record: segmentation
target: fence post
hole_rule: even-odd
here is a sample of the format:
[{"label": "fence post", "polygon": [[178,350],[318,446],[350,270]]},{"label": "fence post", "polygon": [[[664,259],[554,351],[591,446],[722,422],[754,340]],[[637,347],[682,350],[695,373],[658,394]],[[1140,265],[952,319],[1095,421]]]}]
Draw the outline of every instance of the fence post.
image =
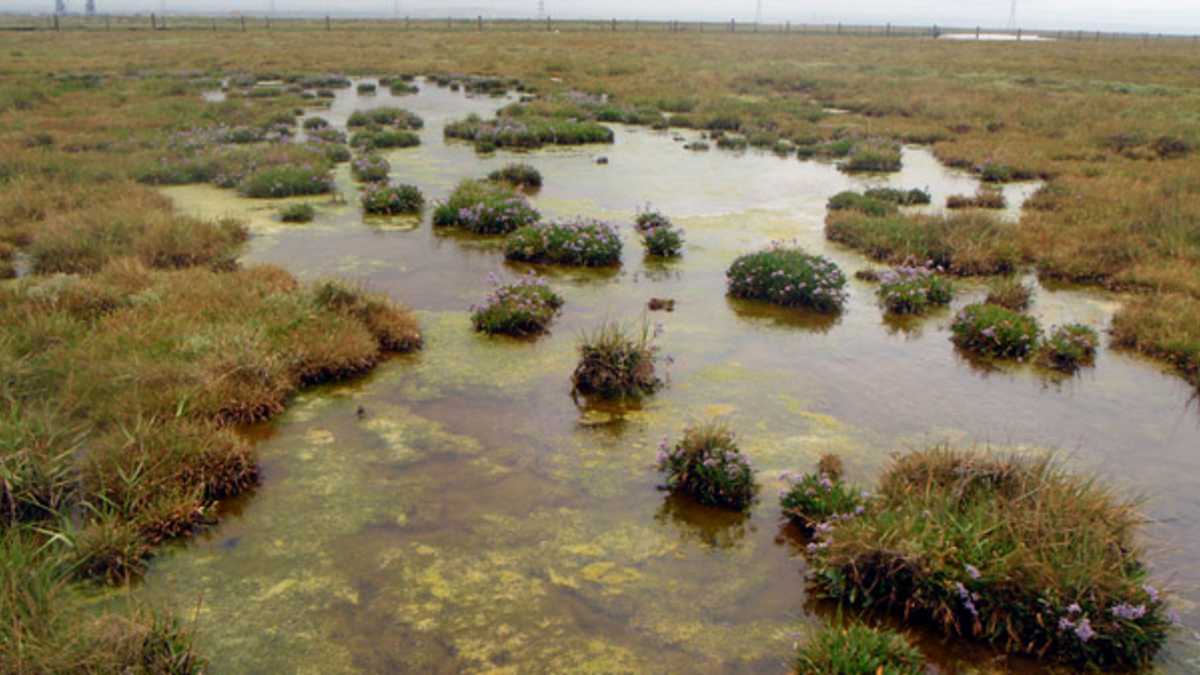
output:
[{"label": "fence post", "polygon": [[546,28],[547,32],[551,32],[552,30],[552,22],[551,17],[547,16],[546,19]]},{"label": "fence post", "polygon": [[483,30],[483,20],[481,14],[477,19],[477,24],[478,32],[482,32]]},{"label": "fence post", "polygon": [[265,30],[269,31],[271,26],[270,19],[269,15],[264,17],[265,21]]},{"label": "fence post", "polygon": [[885,31],[885,36],[890,38],[891,34],[891,26],[890,22],[886,24]]},{"label": "fence post", "polygon": [[732,33],[736,32],[736,20],[731,18],[730,23],[730,32]]},{"label": "fence post", "polygon": [[240,27],[242,32],[246,32],[246,25],[245,16],[243,15],[241,16],[240,17]]},{"label": "fence post", "polygon": [[329,15],[328,14],[325,18],[325,28],[328,33],[331,29],[331,20]]},{"label": "fence post", "polygon": [[617,21],[614,17],[611,22],[612,32],[617,32]]},{"label": "fence post", "polygon": [[789,21],[785,23],[784,33],[790,33],[790,21]]},{"label": "fence post", "polygon": [[106,14],[104,18],[105,18],[105,30],[107,31],[111,31],[110,18],[110,16]]},{"label": "fence post", "polygon": [[157,30],[157,21],[155,13],[151,13],[150,17],[150,21],[152,30]]},{"label": "fence post", "polygon": [[1022,30],[1018,27],[1016,34],[1016,39],[1018,42],[1021,41],[1022,34]]},{"label": "fence post", "polygon": [[216,22],[215,18],[211,20],[211,32],[216,32],[217,29]]},{"label": "fence post", "polygon": [[410,30],[411,26],[410,25],[410,17],[406,16],[404,20],[405,29],[406,31]]}]

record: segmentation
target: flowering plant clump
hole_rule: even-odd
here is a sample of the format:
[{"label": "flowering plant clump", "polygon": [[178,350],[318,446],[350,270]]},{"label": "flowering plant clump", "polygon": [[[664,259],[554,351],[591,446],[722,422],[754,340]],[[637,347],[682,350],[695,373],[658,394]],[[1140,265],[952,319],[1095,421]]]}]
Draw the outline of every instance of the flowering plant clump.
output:
[{"label": "flowering plant clump", "polygon": [[922,314],[932,307],[948,304],[953,297],[954,288],[951,282],[927,267],[901,266],[880,274],[880,285],[876,292],[880,302],[890,314]]},{"label": "flowering plant clump", "polygon": [[372,183],[365,188],[362,198],[362,203],[364,211],[369,214],[380,215],[418,214],[424,205],[424,197],[418,188],[412,185],[392,183]]},{"label": "flowering plant clump", "polygon": [[897,212],[896,202],[852,191],[844,191],[836,194],[827,201],[827,209],[831,211],[847,210],[860,212],[870,216],[880,217],[892,214]]},{"label": "flowering plant clump", "polygon": [[753,502],[757,488],[749,460],[739,451],[734,432],[720,422],[708,422],[687,427],[682,438],[671,448],[665,438],[660,444],[657,459],[659,471],[666,474],[666,486],[670,491],[688,494],[701,503],[739,510],[745,509]]},{"label": "flowering plant clump", "polygon": [[951,326],[952,340],[962,349],[991,357],[1023,359],[1037,347],[1041,331],[1035,319],[996,305],[986,304],[974,304],[966,307],[956,316]]},{"label": "flowering plant clump", "polygon": [[615,227],[603,221],[580,217],[573,219],[531,224],[517,229],[505,241],[506,258],[513,260],[585,266],[611,266],[620,264],[622,243]]},{"label": "flowering plant clump", "polygon": [[635,220],[635,227],[640,233],[644,233],[656,228],[665,226],[669,227],[673,225],[668,217],[657,211],[648,210],[639,212]]},{"label": "flowering plant clump", "polygon": [[841,309],[847,298],[845,277],[837,265],[823,257],[806,253],[800,248],[775,242],[766,250],[738,257],[726,273],[729,294],[737,298],[761,300],[785,306],[805,307],[824,312],[835,312]]},{"label": "flowering plant clump", "polygon": [[1038,363],[1045,367],[1070,373],[1076,371],[1080,366],[1092,365],[1099,342],[1099,337],[1096,331],[1088,326],[1080,324],[1069,324],[1054,328],[1043,342],[1038,353]]},{"label": "flowering plant clump", "polygon": [[275,198],[302,195],[324,194],[333,191],[333,182],[324,166],[308,164],[301,165],[280,165],[264,167],[249,174],[238,184],[238,190],[244,196],[258,198]]},{"label": "flowering plant clump", "polygon": [[665,258],[676,257],[681,254],[683,243],[682,231],[668,224],[664,226],[655,227],[642,232],[642,240],[648,255],[656,257]]},{"label": "flowering plant clump", "polygon": [[489,180],[503,182],[517,187],[534,188],[541,188],[543,181],[542,175],[536,168],[528,164],[522,163],[510,163],[499,169],[492,172],[488,175]]},{"label": "flowering plant clump", "polygon": [[529,335],[543,332],[563,304],[563,299],[547,286],[544,280],[531,273],[514,283],[502,284],[493,277],[492,282],[494,288],[481,306],[473,306],[471,318],[475,330],[490,334]]},{"label": "flowering plant clump", "polygon": [[815,540],[806,550],[813,584],[824,595],[859,608],[923,613],[950,636],[974,638],[1009,651],[1077,665],[1080,671],[1134,669],[1150,662],[1166,640],[1172,624],[1164,594],[1149,584],[1137,540],[1140,509],[1087,477],[1069,474],[1048,456],[1003,456],[936,448],[897,457],[880,479],[879,488],[862,515],[822,523],[815,528]]},{"label": "flowering plant clump", "polygon": [[579,345],[580,360],[572,376],[573,392],[610,399],[633,398],[652,393],[663,384],[656,374],[657,348],[653,343],[654,338],[648,325],[644,323],[639,331],[609,320],[594,332],[584,334]]},{"label": "flowering plant clump", "polygon": [[477,234],[491,235],[504,234],[540,220],[540,214],[530,205],[526,199],[507,184],[468,180],[459,184],[447,200],[436,207],[433,218],[433,224],[439,226],[457,226]]},{"label": "flowering plant clump", "polygon": [[792,472],[786,472],[781,476],[789,485],[780,492],[780,503],[784,514],[807,531],[813,532],[823,523],[836,521],[863,514],[868,494],[844,483],[839,475],[823,470],[818,471],[800,476]]},{"label": "flowering plant clump", "polygon": [[473,114],[466,118],[444,125],[444,136],[474,142],[477,148],[484,144],[491,147],[513,147],[531,149],[541,147],[546,144],[571,145],[594,143],[611,143],[615,135],[612,130],[596,122],[525,114],[519,119],[512,115],[502,115],[492,120],[485,120]]},{"label": "flowering plant clump", "polygon": [[895,172],[901,170],[901,150],[899,144],[893,141],[884,139],[870,139],[855,142],[846,159],[837,165],[840,170],[851,173],[860,172]]},{"label": "flowering plant clump", "polygon": [[356,180],[364,182],[375,182],[387,180],[391,167],[387,160],[378,155],[371,154],[354,160],[351,165],[351,173]]}]

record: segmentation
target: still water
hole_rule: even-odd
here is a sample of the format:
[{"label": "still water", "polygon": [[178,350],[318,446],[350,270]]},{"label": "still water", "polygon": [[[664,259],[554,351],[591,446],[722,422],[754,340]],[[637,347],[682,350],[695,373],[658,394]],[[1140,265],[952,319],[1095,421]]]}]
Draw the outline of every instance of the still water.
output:
[{"label": "still water", "polygon": [[[166,188],[182,210],[202,216],[236,215],[248,221],[255,233],[242,262],[279,264],[305,279],[336,276],[357,280],[417,309],[427,341],[423,352],[391,360],[364,380],[305,393],[273,424],[257,429],[264,484],[252,494],[227,505],[219,527],[158,557],[136,595],[193,617],[214,672],[406,672],[777,673],[786,670],[793,643],[824,611],[805,592],[802,545],[778,514],[779,472],[808,469],[826,451],[842,454],[851,479],[871,483],[892,453],[940,442],[1021,451],[1058,450],[1072,465],[1147,498],[1149,556],[1158,579],[1177,590],[1176,605],[1187,624],[1200,625],[1195,561],[1200,553],[1200,417],[1192,387],[1138,357],[1101,349],[1095,366],[1074,377],[1051,376],[1026,365],[986,367],[956,354],[946,329],[954,310],[985,295],[983,287],[967,281],[951,309],[902,323],[884,319],[869,284],[851,280],[849,307],[835,319],[734,301],[724,295],[724,270],[737,255],[785,238],[832,258],[850,275],[868,264],[861,256],[823,240],[825,201],[838,191],[876,184],[929,188],[936,203],[979,186],[971,176],[942,168],[925,149],[906,148],[903,171],[882,179],[847,176],[828,164],[781,158],[766,152],[689,152],[671,133],[616,126],[615,144],[520,154],[543,173],[546,185],[531,200],[546,216],[586,215],[623,223],[624,263],[618,272],[539,269],[567,302],[549,335],[530,341],[483,337],[471,331],[468,308],[489,292],[488,274],[512,279],[529,268],[506,264],[497,242],[432,231],[427,219],[364,221],[345,164],[337,173],[343,204],[317,198],[318,220],[296,227],[273,220],[278,203],[249,200],[209,186]],[[693,419],[721,415],[736,427],[763,483],[762,498],[748,515],[730,515],[664,496],[653,466],[657,443]],[[621,415],[578,407],[569,394],[577,334],[609,318],[641,322],[661,324],[660,347],[673,358],[667,389]],[[396,180],[417,184],[431,200],[444,198],[461,178],[481,176],[516,157],[508,152],[481,159],[468,145],[442,141],[442,123],[473,112],[488,115],[508,99],[476,98],[423,84],[421,94],[400,98],[343,91],[323,115],[341,127],[352,110],[398,104],[426,118],[421,147],[387,153]],[[1038,286],[1033,312],[1044,326],[1078,320],[1104,330],[1122,299],[1110,293]],[[637,210],[650,203],[687,231],[683,259],[665,264],[645,261],[630,224]],[[921,644],[945,673],[990,661],[994,655],[924,636]],[[1180,630],[1159,666],[1174,673],[1199,668],[1191,629]],[[1033,184],[1005,187],[1013,219]],[[645,312],[650,297],[674,298],[675,312]],[[1032,670],[1031,663],[998,660],[996,669]]]}]

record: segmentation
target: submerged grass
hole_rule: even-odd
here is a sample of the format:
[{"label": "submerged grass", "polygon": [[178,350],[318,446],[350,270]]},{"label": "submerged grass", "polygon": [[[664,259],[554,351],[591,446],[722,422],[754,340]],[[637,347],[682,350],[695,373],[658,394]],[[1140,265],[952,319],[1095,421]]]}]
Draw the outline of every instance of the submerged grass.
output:
[{"label": "submerged grass", "polygon": [[1165,642],[1170,625],[1162,592],[1150,586],[1135,535],[1142,520],[1134,505],[1089,479],[1068,473],[1052,459],[1042,456],[1005,456],[936,448],[897,458],[880,479],[879,490],[861,515],[841,520],[823,529],[810,550],[811,581],[822,593],[854,606],[893,609],[908,616],[927,618],[948,635],[979,639],[1008,651],[1089,667],[1137,667],[1149,662]]}]

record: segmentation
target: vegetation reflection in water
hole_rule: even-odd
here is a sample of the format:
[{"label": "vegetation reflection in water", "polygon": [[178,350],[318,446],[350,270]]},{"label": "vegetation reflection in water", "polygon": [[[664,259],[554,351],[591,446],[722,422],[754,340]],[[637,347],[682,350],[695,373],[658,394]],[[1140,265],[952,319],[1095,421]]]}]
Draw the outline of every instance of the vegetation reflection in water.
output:
[{"label": "vegetation reflection in water", "polygon": [[[666,134],[620,127],[606,166],[596,166],[588,149],[548,150],[522,157],[546,178],[533,203],[548,216],[582,215],[628,222],[647,200],[689,232],[684,259],[676,263],[642,262],[632,227],[624,227],[625,261],[620,272],[545,271],[566,304],[548,334],[535,341],[485,337],[472,331],[468,306],[487,292],[488,272],[515,277],[529,267],[503,264],[501,248],[467,238],[361,223],[347,170],[339,170],[338,186],[350,204],[321,209],[312,225],[284,226],[263,215],[249,220],[256,233],[246,260],[282,262],[304,276],[350,274],[417,307],[427,342],[423,354],[401,357],[358,385],[305,394],[260,444],[265,484],[207,537],[157,559],[139,595],[198,612],[201,644],[219,672],[476,671],[539,668],[549,672],[779,671],[809,615],[800,548],[775,505],[780,471],[809,467],[825,452],[841,453],[853,478],[873,477],[892,450],[938,440],[1071,449],[1077,465],[1121,477],[1123,486],[1158,485],[1164,496],[1149,505],[1159,533],[1194,543],[1198,511],[1186,503],[1200,430],[1186,405],[1188,386],[1133,358],[1101,349],[1095,370],[1077,378],[1049,378],[1026,365],[979,369],[956,354],[947,337],[948,313],[894,327],[883,319],[871,285],[851,280],[847,311],[828,317],[725,299],[724,270],[735,256],[787,238],[836,261],[850,275],[866,261],[824,241],[821,223],[829,195],[879,181],[848,176],[827,165],[781,159],[762,152],[688,154]],[[569,395],[576,336],[608,318],[638,318],[650,296],[675,298],[675,312],[648,315],[665,328],[660,344],[673,358],[668,387],[624,414],[576,408]],[[760,502],[745,516],[706,509],[658,491],[654,460],[659,438],[676,436],[687,420],[717,415],[734,423],[764,485]],[[462,178],[483,176],[513,159],[505,153],[479,160],[469,146],[441,143],[442,122],[499,104],[425,87],[402,103],[427,119],[421,147],[386,153],[396,179],[417,184],[432,199],[443,199]],[[1105,326],[1115,306],[1111,295],[1038,287],[1033,313],[1046,325],[1077,319]],[[927,152],[908,148],[895,187],[928,187],[939,204],[947,194],[974,192],[975,179],[941,169]],[[167,188],[185,212],[244,215],[260,206],[210,187]],[[1200,554],[1195,543],[1155,557],[1166,573]],[[353,93],[341,93],[327,117],[340,125],[356,104]],[[982,299],[987,287],[965,283],[951,310]],[[1011,211],[1030,189],[1019,185],[1006,188]],[[965,656],[933,646],[936,661],[949,664]],[[1167,461],[1144,462],[1150,448]],[[1175,645],[1174,664],[1191,648]]]}]

